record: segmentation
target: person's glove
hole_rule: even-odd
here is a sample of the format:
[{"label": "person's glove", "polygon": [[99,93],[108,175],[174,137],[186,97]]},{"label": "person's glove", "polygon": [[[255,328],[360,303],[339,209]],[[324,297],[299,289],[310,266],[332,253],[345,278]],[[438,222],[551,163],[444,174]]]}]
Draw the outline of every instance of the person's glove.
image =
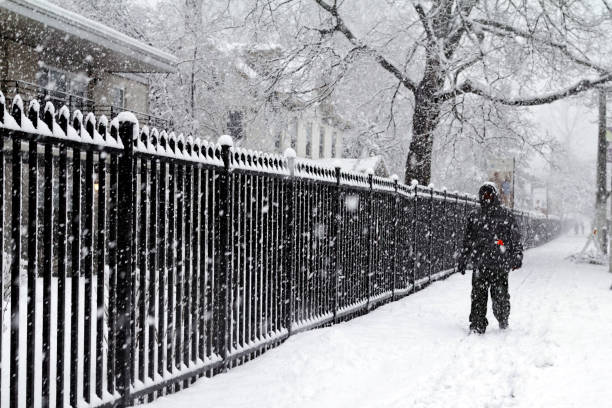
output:
[{"label": "person's glove", "polygon": [[522,258],[519,254],[518,256],[513,256],[512,259],[511,265],[510,265],[512,270],[514,270],[518,269],[522,267]]}]

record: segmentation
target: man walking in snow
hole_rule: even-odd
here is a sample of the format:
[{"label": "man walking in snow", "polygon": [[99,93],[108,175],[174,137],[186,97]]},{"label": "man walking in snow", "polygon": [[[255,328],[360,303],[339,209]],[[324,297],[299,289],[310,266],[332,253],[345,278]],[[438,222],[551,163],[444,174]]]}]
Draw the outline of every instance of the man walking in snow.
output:
[{"label": "man walking in snow", "polygon": [[469,261],[473,266],[470,323],[470,331],[482,334],[486,331],[488,323],[486,316],[487,311],[488,293],[490,289],[494,316],[498,321],[501,329],[507,329],[510,309],[510,297],[508,291],[508,272],[522,267],[523,250],[519,228],[511,211],[501,205],[498,190],[494,183],[487,182],[479,190],[480,208],[469,213],[463,244],[458,261],[458,271],[464,275]]}]

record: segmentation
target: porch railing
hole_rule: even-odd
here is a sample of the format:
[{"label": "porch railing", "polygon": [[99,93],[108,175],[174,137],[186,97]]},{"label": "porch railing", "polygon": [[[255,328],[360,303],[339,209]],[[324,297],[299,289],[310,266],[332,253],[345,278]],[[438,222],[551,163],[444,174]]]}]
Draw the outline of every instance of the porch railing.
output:
[{"label": "porch railing", "polygon": [[127,111],[133,113],[139,121],[140,124],[163,129],[169,129],[172,124],[169,120],[151,115],[147,113],[127,109],[110,104],[97,103],[93,100],[83,96],[67,92],[60,91],[40,86],[29,82],[18,80],[4,80],[0,82],[0,88],[6,98],[9,105],[12,103],[12,97],[19,94],[27,105],[31,100],[37,100],[45,103],[48,101],[52,103],[57,111],[64,105],[71,111],[79,110],[83,112],[91,112],[98,116],[104,115],[111,119],[115,118],[120,112]]}]

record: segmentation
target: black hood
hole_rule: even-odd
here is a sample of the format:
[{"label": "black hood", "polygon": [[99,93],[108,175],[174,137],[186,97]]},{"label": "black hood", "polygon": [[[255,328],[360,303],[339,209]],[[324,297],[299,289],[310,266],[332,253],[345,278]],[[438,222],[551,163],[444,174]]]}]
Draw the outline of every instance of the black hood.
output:
[{"label": "black hood", "polygon": [[[491,182],[486,182],[480,187],[478,197],[479,195],[479,201],[482,208],[486,208],[495,207],[500,205],[500,200],[498,190],[495,184]],[[484,200],[484,194],[487,192],[493,195],[493,200],[490,204]]]}]

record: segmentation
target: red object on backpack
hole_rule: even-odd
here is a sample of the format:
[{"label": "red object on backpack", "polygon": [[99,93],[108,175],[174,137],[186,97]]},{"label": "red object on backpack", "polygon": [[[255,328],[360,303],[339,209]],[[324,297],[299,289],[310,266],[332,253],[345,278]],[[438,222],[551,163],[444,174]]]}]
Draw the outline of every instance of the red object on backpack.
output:
[{"label": "red object on backpack", "polygon": [[502,240],[498,240],[497,243],[498,245],[503,246],[504,244],[504,242]]}]

